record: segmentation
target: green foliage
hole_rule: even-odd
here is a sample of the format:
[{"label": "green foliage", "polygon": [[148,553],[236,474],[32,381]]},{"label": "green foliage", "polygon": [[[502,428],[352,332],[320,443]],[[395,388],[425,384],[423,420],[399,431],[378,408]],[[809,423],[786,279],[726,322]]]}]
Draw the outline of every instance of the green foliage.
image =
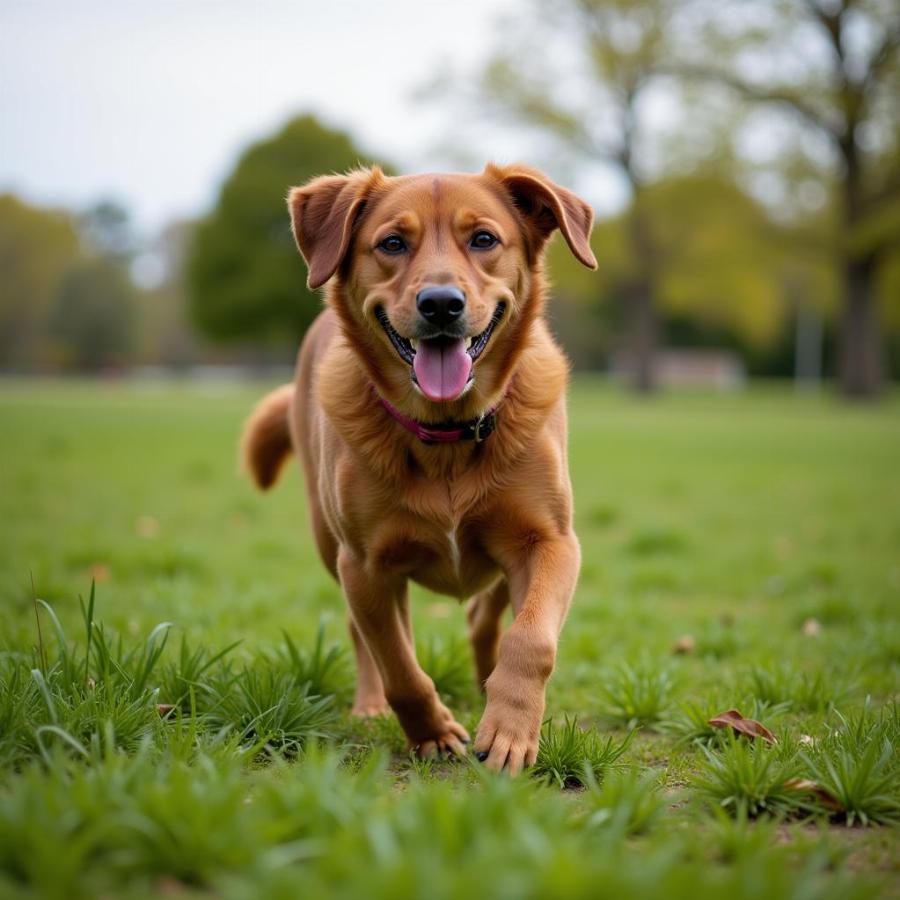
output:
[{"label": "green foliage", "polygon": [[331,696],[320,697],[310,692],[309,683],[299,683],[291,673],[259,662],[214,685],[215,697],[205,718],[215,728],[232,729],[237,733],[242,747],[293,756],[301,751],[309,741],[333,737],[336,714]]},{"label": "green foliage", "polygon": [[[816,238],[773,221],[766,208],[740,188],[732,177],[712,170],[689,175],[671,175],[643,188],[639,202],[657,251],[656,276],[659,313],[668,342],[679,345],[732,347],[740,351],[752,366],[771,372],[781,340],[793,327],[792,298],[801,297],[817,315],[833,322],[837,304],[838,282],[827,257],[798,251],[798,246]],[[616,306],[624,288],[644,263],[629,245],[634,208],[597,224],[591,244],[602,263],[598,272],[585,274],[558,241],[550,249],[550,264],[557,292],[577,305],[578,312],[561,321],[563,339],[578,348],[586,339],[577,332],[585,329],[589,309],[610,319],[602,330],[620,329],[622,325]]]},{"label": "green foliage", "polygon": [[0,299],[0,367],[36,368],[46,366],[91,369],[131,362],[138,326],[138,297],[126,267],[130,238],[125,211],[111,204],[100,204],[78,221],[72,214],[30,207],[9,194],[0,196],[0,266],[4,287]]},{"label": "green foliage", "polygon": [[532,770],[533,777],[555,784],[560,788],[575,787],[596,783],[604,778],[607,772],[621,767],[621,758],[628,748],[636,732],[630,732],[623,740],[617,740],[614,735],[608,735],[605,739],[594,729],[580,727],[576,718],[567,718],[563,727],[554,727],[551,720],[547,722],[542,730],[537,761]]},{"label": "green foliage", "polygon": [[[726,709],[727,705],[720,693],[709,697],[704,697],[702,702],[683,702],[661,722],[659,728],[662,732],[676,736],[682,744],[720,744],[727,739],[727,731],[709,725],[709,720],[718,715]],[[787,703],[772,705],[753,697],[748,697],[737,701],[736,706],[746,718],[760,721],[772,730],[791,706]]]},{"label": "green foliage", "polygon": [[36,745],[31,723],[41,718],[42,697],[37,682],[21,659],[6,654],[0,661],[0,770],[12,770],[19,762],[36,753]]},{"label": "green foliage", "polygon": [[4,367],[25,365],[39,359],[47,360],[49,349],[46,345],[47,325],[61,277],[79,257],[78,236],[72,217],[63,212],[37,209],[26,204],[8,193],[0,196],[0,269],[3,287],[0,293],[0,364]]},{"label": "green foliage", "polygon": [[343,133],[326,128],[311,116],[302,116],[289,121],[278,133],[251,146],[242,156],[221,189],[216,208],[195,230],[187,266],[193,315],[198,326],[210,336],[224,341],[257,338],[297,341],[320,310],[320,299],[305,287],[306,272],[293,240],[285,199],[289,189],[321,174],[344,171],[364,163],[364,156]]},{"label": "green foliage", "polygon": [[742,812],[729,811],[721,806],[713,806],[710,810],[712,814],[712,822],[708,823],[703,819],[704,839],[711,844],[716,861],[729,865],[758,858],[766,854],[776,842],[778,829],[782,826],[784,820],[774,817],[766,817],[755,819]]},{"label": "green foliage", "polygon": [[0,718],[8,727],[0,747],[12,767],[38,753],[46,759],[54,746],[60,746],[83,756],[86,747],[97,744],[133,750],[145,739],[151,737],[159,726],[156,704],[157,691],[151,681],[166,642],[167,623],[155,627],[144,642],[126,648],[121,640],[112,640],[102,626],[94,620],[94,590],[92,586],[90,602],[82,608],[86,640],[83,648],[71,645],[53,609],[42,600],[35,600],[35,612],[40,606],[55,637],[54,647],[47,646],[42,637],[30,673],[24,657],[8,657],[0,683]]},{"label": "green foliage", "polygon": [[59,357],[63,363],[71,367],[88,370],[127,362],[134,347],[137,312],[135,290],[125,270],[118,263],[101,258],[85,261],[74,266],[63,277],[51,316],[49,332],[59,345]]},{"label": "green foliage", "polygon": [[333,645],[326,645],[324,627],[321,623],[316,633],[315,642],[310,650],[300,649],[287,633],[283,632],[283,643],[279,648],[277,657],[279,664],[286,669],[296,684],[305,686],[311,694],[322,696],[329,695],[346,698],[350,695],[350,679],[345,649]]},{"label": "green foliage", "polygon": [[877,712],[865,709],[848,717],[839,716],[840,727],[823,739],[815,743],[813,751],[801,754],[812,778],[837,804],[841,816],[845,818],[848,825],[900,824],[900,758],[896,750],[900,734],[900,710],[896,703]]},{"label": "green foliage", "polygon": [[204,697],[210,694],[209,687],[203,681],[204,676],[214,673],[227,656],[240,642],[235,642],[217,652],[201,644],[192,649],[186,637],[182,636],[177,659],[166,660],[161,670],[159,697],[162,704],[179,707],[185,713],[190,712],[192,704],[196,704],[197,696]]},{"label": "green foliage", "polygon": [[[656,830],[636,845],[631,838],[637,820],[633,804],[587,825],[583,814],[571,815],[560,799],[521,780],[483,778],[474,790],[463,791],[445,782],[414,781],[401,791],[392,791],[382,760],[375,759],[351,775],[336,754],[311,752],[297,765],[248,770],[241,759],[219,750],[199,754],[194,764],[144,750],[133,756],[108,753],[83,766],[55,758],[50,768],[29,767],[10,787],[0,807],[0,888],[30,888],[37,896],[79,898],[106,895],[155,895],[166,892],[234,898],[295,896],[299,885],[312,897],[449,898],[478,894],[513,898],[595,898],[598,884],[610,895],[652,900],[664,884],[666,896],[678,900],[702,896],[831,900],[873,897],[878,883],[858,873],[828,872],[829,860],[815,855],[798,868],[785,848],[744,841],[732,866],[723,870],[689,849],[685,837]],[[586,798],[598,813],[611,808],[602,798],[605,789],[634,797],[636,781],[627,788],[608,784]]]},{"label": "green foliage", "polygon": [[836,800],[848,824],[900,824],[900,792],[897,788],[900,772],[893,744],[886,739],[881,743],[873,742],[855,752],[840,746],[821,751],[816,759],[808,759],[808,765],[814,780],[828,795]]},{"label": "green foliage", "polygon": [[854,692],[853,682],[846,675],[842,678],[824,669],[811,672],[800,670],[789,663],[781,662],[754,666],[748,672],[745,679],[745,690],[752,696],[763,703],[770,705],[788,704],[796,710],[824,712],[848,699]]},{"label": "green foliage", "polygon": [[587,769],[586,826],[590,828],[609,830],[615,833],[630,836],[646,835],[660,823],[664,809],[665,799],[661,790],[662,785],[658,774],[652,771],[640,773],[632,771],[609,771],[599,785],[591,769]]},{"label": "green foliage", "polygon": [[701,797],[705,797],[739,817],[754,817],[764,813],[784,816],[802,811],[813,812],[818,808],[793,786],[800,773],[799,765],[795,758],[786,759],[761,741],[751,741],[730,735],[724,746],[717,750],[701,747],[705,758],[692,785]]},{"label": "green foliage", "polygon": [[424,671],[431,677],[440,696],[449,702],[471,702],[478,692],[473,678],[471,650],[465,641],[457,636],[446,638],[433,635],[426,640],[417,642],[417,656]]},{"label": "green foliage", "polygon": [[235,671],[226,657],[234,645],[216,652],[200,647],[192,650],[183,638],[177,658],[160,665],[170,624],[157,625],[143,642],[128,644],[121,637],[113,638],[95,617],[95,593],[93,585],[88,604],[82,605],[85,645],[70,641],[52,607],[43,600],[34,601],[54,636],[53,644],[41,629],[32,669],[24,655],[7,654],[0,664],[0,762],[15,769],[38,755],[49,763],[55,751],[64,750],[86,758],[91,748],[136,750],[148,741],[162,741],[164,732],[182,728],[183,716],[191,719],[193,734],[217,740],[227,735],[239,749],[294,756],[310,742],[336,736],[336,711],[328,685],[346,695],[346,686],[336,676],[342,653],[336,648],[326,648],[321,629],[311,650],[302,650],[286,637],[284,654],[260,654],[253,662]]},{"label": "green foliage", "polygon": [[[896,838],[893,816],[900,721],[893,705],[900,660],[892,578],[900,516],[895,474],[900,427],[896,399],[861,410],[769,388],[731,396],[677,395],[638,405],[590,381],[575,379],[570,392],[570,450],[583,568],[548,691],[547,710],[560,724],[545,730],[541,765],[554,745],[554,771],[585,786],[563,792],[549,768],[537,779],[496,777],[477,762],[410,761],[395,716],[361,720],[349,716],[350,657],[341,592],[317,559],[296,471],[287,471],[283,490],[262,498],[234,476],[235,428],[262,390],[259,386],[218,391],[78,384],[0,385],[0,417],[11,438],[3,444],[4,489],[0,499],[0,895],[30,897],[160,896],[283,897],[446,897],[475,892],[503,897],[595,897],[598,891],[645,900],[722,896],[750,900],[835,900],[878,895],[893,874]],[[583,765],[616,754],[626,733],[564,725],[565,713],[593,726],[607,703],[601,684],[622,659],[652,684],[660,673],[677,676],[653,728],[644,728],[594,777]],[[433,671],[451,670],[462,693],[474,682],[462,610],[413,587],[410,604],[424,659],[434,645]],[[710,735],[705,720],[733,706],[773,729],[780,743],[751,758],[750,778],[742,782],[728,732]],[[844,796],[857,829],[807,786],[769,815],[771,783],[788,771]],[[779,706],[751,696],[754,669],[772,669],[787,689]],[[680,548],[635,554],[631,538],[649,531],[679,533]],[[709,764],[699,742],[727,766],[712,795],[697,790]],[[451,709],[474,735],[482,702],[471,687],[471,706],[454,698]],[[634,589],[635,575],[652,565],[669,579],[651,592]],[[802,674],[832,703],[796,704]],[[76,599],[93,571],[98,580],[96,609]],[[39,605],[42,640],[37,635],[30,572],[53,613]],[[696,651],[673,658],[673,643],[685,633],[696,636]],[[766,804],[755,818],[739,814],[741,799],[748,810],[760,784]],[[820,618],[820,634],[808,637],[800,627],[808,614]],[[692,710],[682,731],[671,726],[683,703]],[[853,616],[829,599],[849,597]],[[316,713],[314,695],[334,698]],[[258,743],[274,733],[271,754]],[[157,703],[177,707],[160,717]],[[894,753],[880,763],[887,739]]]},{"label": "green foliage", "polygon": [[646,658],[634,665],[623,662],[602,674],[600,684],[603,701],[603,714],[610,719],[621,723],[630,728],[637,726],[654,726],[661,721],[670,706],[674,685],[670,671],[655,665]]}]

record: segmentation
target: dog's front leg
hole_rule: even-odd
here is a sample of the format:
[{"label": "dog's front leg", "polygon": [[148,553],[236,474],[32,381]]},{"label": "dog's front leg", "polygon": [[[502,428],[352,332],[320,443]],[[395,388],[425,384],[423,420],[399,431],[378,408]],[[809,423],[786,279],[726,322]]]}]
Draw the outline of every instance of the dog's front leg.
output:
[{"label": "dog's front leg", "polygon": [[487,704],[476,735],[475,750],[491,769],[499,771],[505,767],[513,775],[536,760],[545,704],[545,687],[554,666],[559,635],[567,613],[574,590],[580,563],[580,549],[574,534],[570,533],[528,543],[527,548],[511,558],[506,568],[515,619],[501,640],[498,661],[485,686]]},{"label": "dog's front leg", "polygon": [[439,698],[433,682],[419,666],[410,634],[404,623],[404,603],[407,587],[405,577],[383,571],[343,547],[338,554],[338,572],[353,620],[364,640],[379,670],[388,702],[396,714],[412,747],[423,757],[446,751],[461,756],[470,737]]}]

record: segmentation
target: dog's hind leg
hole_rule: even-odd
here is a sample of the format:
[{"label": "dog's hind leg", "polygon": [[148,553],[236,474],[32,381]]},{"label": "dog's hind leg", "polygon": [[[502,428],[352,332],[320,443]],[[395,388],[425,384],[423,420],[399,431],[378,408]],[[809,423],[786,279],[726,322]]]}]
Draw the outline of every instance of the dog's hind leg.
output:
[{"label": "dog's hind leg", "polygon": [[[377,665],[352,618],[349,617],[349,628],[354,647],[357,666],[356,692],[352,712],[359,716],[373,716],[387,712],[388,704],[384,691],[383,683]],[[410,645],[414,646],[408,591],[399,603],[399,610],[404,631]]]},{"label": "dog's hind leg", "polygon": [[493,671],[497,661],[499,645],[502,629],[502,617],[510,602],[507,580],[502,577],[496,584],[472,598],[467,606],[468,634],[473,649],[478,683],[483,692],[485,682]]},{"label": "dog's hind leg", "polygon": [[423,757],[446,752],[463,757],[468,735],[440,700],[433,682],[422,670],[416,659],[406,612],[407,585],[405,577],[385,571],[380,566],[367,566],[365,560],[357,556],[348,548],[342,547],[338,555],[338,573],[356,626],[380,673],[385,693],[407,736],[410,745]]}]

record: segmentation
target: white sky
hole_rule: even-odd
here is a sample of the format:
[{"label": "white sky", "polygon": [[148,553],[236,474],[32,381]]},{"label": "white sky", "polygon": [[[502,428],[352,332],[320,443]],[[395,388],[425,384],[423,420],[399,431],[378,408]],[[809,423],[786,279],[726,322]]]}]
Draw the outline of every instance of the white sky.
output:
[{"label": "white sky", "polygon": [[[0,190],[12,190],[37,203],[82,206],[107,196],[125,203],[143,230],[154,230],[171,218],[201,213],[210,205],[221,182],[246,144],[277,129],[290,115],[311,110],[332,125],[348,129],[365,151],[391,159],[406,171],[445,167],[437,138],[448,125],[447,111],[413,99],[413,94],[450,60],[456,71],[473,71],[497,39],[496,18],[516,0],[319,0],[0,0]],[[467,123],[463,148],[474,159],[528,157],[506,132],[483,123]]]}]

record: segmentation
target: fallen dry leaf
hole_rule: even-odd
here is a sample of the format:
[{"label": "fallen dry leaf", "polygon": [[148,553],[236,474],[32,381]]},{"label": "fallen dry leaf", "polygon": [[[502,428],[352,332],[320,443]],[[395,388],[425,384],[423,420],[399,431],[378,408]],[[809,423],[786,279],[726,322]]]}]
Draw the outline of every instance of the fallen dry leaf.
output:
[{"label": "fallen dry leaf", "polygon": [[107,582],[110,578],[110,569],[106,564],[100,563],[95,563],[90,567],[89,572],[92,579],[98,583]]},{"label": "fallen dry leaf", "polygon": [[158,536],[160,528],[159,522],[154,516],[148,515],[142,515],[135,521],[135,531],[138,537],[145,539],[152,539]]},{"label": "fallen dry leaf", "polygon": [[454,610],[454,605],[440,601],[431,603],[428,607],[428,612],[432,617],[442,619],[447,618],[453,614]]},{"label": "fallen dry leaf", "polygon": [[802,734],[799,739],[799,744],[803,746],[808,746],[810,747],[815,745],[815,739],[810,735]]},{"label": "fallen dry leaf", "polygon": [[685,634],[678,639],[673,646],[672,652],[675,654],[681,654],[681,655],[693,653],[696,648],[696,640],[691,634]]},{"label": "fallen dry leaf", "polygon": [[737,734],[741,734],[753,738],[759,737],[771,744],[777,743],[777,739],[772,732],[756,720],[746,718],[736,709],[730,709],[708,720],[708,724],[715,728],[730,728]]},{"label": "fallen dry leaf", "polygon": [[804,636],[815,637],[821,634],[822,628],[821,624],[816,618],[808,618],[803,622],[801,630]]},{"label": "fallen dry leaf", "polygon": [[845,810],[842,804],[828,791],[818,783],[808,779],[796,778],[784,783],[786,788],[802,793],[813,794],[822,802],[825,807],[834,812],[844,812]]},{"label": "fallen dry leaf", "polygon": [[174,711],[176,709],[175,705],[171,704],[157,704],[157,711],[160,717],[164,718]]}]

